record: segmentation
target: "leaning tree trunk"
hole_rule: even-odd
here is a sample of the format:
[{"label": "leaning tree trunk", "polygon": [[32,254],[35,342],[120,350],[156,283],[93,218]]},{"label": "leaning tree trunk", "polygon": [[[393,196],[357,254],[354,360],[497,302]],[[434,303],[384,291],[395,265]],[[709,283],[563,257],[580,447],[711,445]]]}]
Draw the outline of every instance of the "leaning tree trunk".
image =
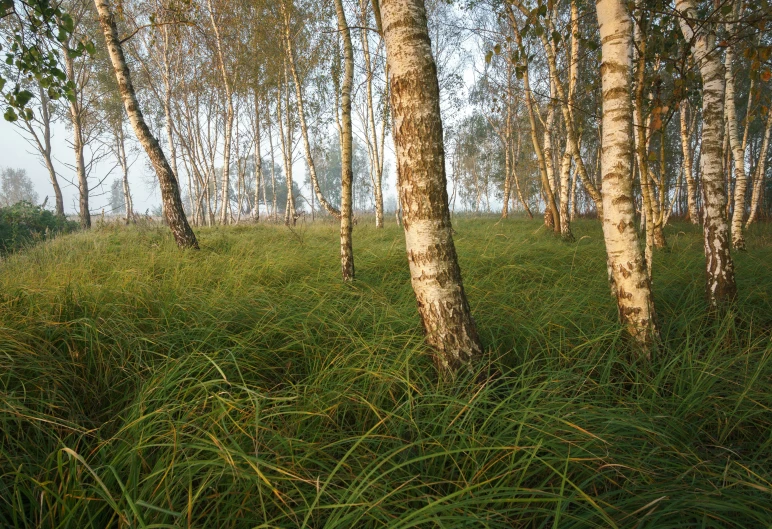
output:
[{"label": "leaning tree trunk", "polygon": [[383,0],[380,11],[390,77],[394,140],[396,151],[400,201],[402,205],[407,251],[411,274],[411,280],[428,343],[437,350],[436,363],[443,374],[449,375],[463,366],[471,368],[473,361],[482,354],[482,349],[463,286],[452,234],[447,191],[437,69],[432,55],[424,0]]},{"label": "leaning tree trunk", "polygon": [[165,217],[179,247],[198,249],[198,242],[187,220],[181,199],[177,180],[157,140],[150,131],[141,112],[132,83],[114,18],[107,0],[95,0],[95,4],[121,95],[128,117],[138,139],[145,150],[157,174],[160,185]]},{"label": "leaning tree trunk", "polygon": [[[286,49],[286,55],[293,80],[295,89],[296,102],[302,138],[306,156],[306,161],[313,190],[322,207],[331,215],[337,218],[341,218],[341,212],[325,198],[318,181],[315,164],[311,148],[308,129],[305,116],[303,95],[301,81],[296,68],[294,52],[290,30],[290,25],[289,14],[282,2],[282,9],[284,13],[284,42]],[[289,113],[289,106],[287,110]]]},{"label": "leaning tree trunk", "polygon": [[[567,94],[559,77],[557,62],[553,45],[549,40],[546,32],[541,32],[540,37],[547,59],[551,88],[551,101],[559,100],[566,130],[566,141],[574,160],[577,174],[582,181],[585,189],[595,203],[598,216],[602,218],[602,200],[599,192],[589,177],[580,152],[579,137],[575,128],[573,118],[573,109],[569,106]],[[531,17],[531,12],[522,1],[516,0],[510,3],[515,6],[527,17]],[[516,19],[509,3],[504,3],[510,25],[516,30]],[[547,28],[554,31],[554,27],[547,17]],[[552,93],[554,87],[556,94]]]},{"label": "leaning tree trunk", "polygon": [[725,85],[724,70],[720,57],[720,49],[715,46],[715,34],[708,23],[698,20],[695,0],[677,0],[676,8],[681,16],[679,22],[684,38],[691,43],[691,51],[699,68],[703,82],[703,124],[701,148],[701,172],[704,201],[704,246],[706,258],[706,296],[711,307],[734,300],[736,293],[734,266],[730,253],[729,227],[726,214],[727,198],[724,185],[723,172],[724,96]]},{"label": "leaning tree trunk", "polygon": [[603,103],[602,124],[602,158],[601,162],[603,211],[603,229],[612,289],[616,296],[620,319],[634,338],[646,348],[657,339],[658,333],[656,325],[653,300],[645,260],[640,247],[635,221],[635,206],[633,194],[633,161],[632,138],[633,111],[631,98],[632,72],[632,21],[623,0],[598,0],[597,13],[602,45],[602,59],[601,68]]},{"label": "leaning tree trunk", "polygon": [[340,250],[343,281],[352,281],[355,276],[352,236],[352,200],[353,166],[352,158],[353,142],[352,121],[351,114],[352,106],[351,97],[354,68],[354,58],[353,49],[349,27],[346,20],[342,0],[335,0],[335,4],[338,27],[343,42],[344,58],[344,73],[341,97],[341,111],[342,115],[341,132],[341,186],[340,237]]},{"label": "leaning tree trunk", "polygon": [[[542,186],[545,194],[545,221],[549,214],[553,220],[553,230],[558,234],[560,233],[559,220],[559,213],[550,182],[551,176],[549,169],[548,153],[542,149],[538,136],[533,97],[530,85],[529,74],[529,65],[525,59],[523,67],[523,85],[530,126],[532,143],[537,159]],[[527,57],[520,32],[512,9],[507,5],[507,12],[511,28],[515,36],[521,57]],[[548,137],[545,133],[545,142]],[[555,84],[551,82],[552,87]]]}]

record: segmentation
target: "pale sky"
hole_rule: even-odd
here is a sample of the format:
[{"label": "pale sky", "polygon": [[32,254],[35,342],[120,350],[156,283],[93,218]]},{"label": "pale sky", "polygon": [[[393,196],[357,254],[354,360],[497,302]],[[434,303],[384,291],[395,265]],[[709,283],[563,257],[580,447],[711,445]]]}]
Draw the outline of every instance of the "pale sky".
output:
[{"label": "pale sky", "polygon": [[[54,202],[53,190],[47,170],[38,156],[35,148],[22,137],[21,130],[13,124],[0,119],[0,144],[2,148],[0,159],[0,167],[24,168],[34,183],[41,203],[49,195],[47,208],[52,209]],[[55,123],[53,127],[53,145],[54,163],[58,173],[64,199],[65,213],[77,215],[78,203],[78,187],[70,183],[76,183],[75,168],[67,165],[74,162],[74,153],[68,142],[72,134],[62,123]],[[106,178],[101,188],[92,189],[90,196],[90,207],[92,215],[100,215],[103,207],[109,212],[109,187],[113,180],[120,177],[120,170],[114,167],[115,159],[110,156],[92,170],[90,181],[93,187],[112,170],[111,175]],[[146,186],[145,182],[149,177],[144,155],[133,164],[130,173],[130,183],[136,211],[142,212],[160,203],[160,194],[155,188],[151,189]]]}]

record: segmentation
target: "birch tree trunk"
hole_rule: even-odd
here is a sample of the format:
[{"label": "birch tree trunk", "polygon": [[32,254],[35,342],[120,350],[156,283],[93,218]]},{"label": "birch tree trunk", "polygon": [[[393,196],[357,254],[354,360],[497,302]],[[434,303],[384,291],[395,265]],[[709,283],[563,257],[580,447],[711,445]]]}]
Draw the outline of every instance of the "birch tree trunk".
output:
[{"label": "birch tree trunk", "polygon": [[676,9],[680,15],[679,23],[684,37],[690,44],[692,53],[699,68],[703,82],[703,126],[700,158],[702,185],[704,197],[704,221],[703,226],[706,261],[706,296],[712,308],[735,299],[736,293],[734,266],[730,253],[729,228],[726,215],[727,198],[723,178],[724,94],[725,85],[724,72],[718,49],[715,45],[715,34],[708,23],[698,20],[695,0],[676,0]]},{"label": "birch tree trunk", "polygon": [[[529,65],[524,58],[523,73],[523,85],[531,132],[531,137],[535,154],[537,158],[543,191],[545,196],[545,224],[550,216],[553,220],[552,230],[557,234],[561,234],[559,213],[552,188],[552,171],[551,140],[547,143],[549,139],[546,132],[550,127],[545,123],[545,146],[543,150],[538,138],[536,119],[536,111],[530,84],[529,71]],[[528,56],[523,45],[522,39],[512,7],[505,3],[506,10],[510,26],[515,36],[521,57],[527,58]],[[551,75],[550,78],[551,96],[554,95],[555,84]],[[546,147],[550,147],[549,152]]]},{"label": "birch tree trunk", "polygon": [[[551,97],[553,101],[557,98],[560,104],[566,129],[566,141],[575,163],[577,173],[582,181],[585,189],[595,203],[598,216],[602,218],[602,199],[597,189],[588,176],[579,147],[579,139],[575,129],[572,117],[573,109],[569,106],[566,92],[559,78],[557,62],[554,49],[547,36],[547,32],[542,31],[540,37],[547,59],[551,86]],[[529,19],[532,12],[519,0],[511,2]],[[505,3],[505,7],[510,24],[516,31],[516,21],[509,3]],[[547,17],[547,29],[554,31],[551,21]]]},{"label": "birch tree trunk", "polygon": [[293,191],[292,155],[293,149],[293,126],[291,118],[288,83],[285,64],[285,76],[284,85],[286,101],[286,138],[285,135],[285,129],[282,116],[282,97],[281,90],[278,91],[277,106],[277,120],[279,127],[287,191],[287,200],[285,210],[284,223],[288,226],[295,223],[295,209]]},{"label": "birch tree trunk", "polygon": [[167,139],[169,146],[169,159],[173,174],[178,178],[177,156],[174,138],[172,113],[171,108],[172,87],[171,84],[171,70],[169,61],[170,38],[168,25],[162,26],[163,40],[163,57],[164,87],[165,91],[163,104],[164,110]]},{"label": "birch tree trunk", "polygon": [[31,136],[39,152],[48,171],[50,180],[55,193],[55,211],[57,216],[64,217],[63,197],[53,162],[51,141],[52,137],[51,128],[51,115],[49,107],[50,101],[48,97],[47,92],[42,85],[38,84],[41,109],[40,116],[40,122],[43,128],[42,134],[38,134],[38,132],[29,120],[23,119],[24,127]]},{"label": "birch tree trunk", "polygon": [[772,107],[768,111],[764,137],[759,154],[759,159],[756,167],[755,176],[751,200],[750,213],[746,225],[746,229],[755,221],[759,208],[759,204],[765,178],[765,170],[767,154],[770,140],[770,136],[772,132]]},{"label": "birch tree trunk", "polygon": [[688,100],[685,99],[680,102],[680,130],[683,158],[683,171],[686,179],[687,189],[687,208],[689,219],[692,224],[699,224],[699,215],[696,202],[696,197],[697,187],[693,172],[693,152],[691,146],[691,131],[687,125],[688,115]]},{"label": "birch tree trunk", "polygon": [[[569,241],[575,240],[570,227],[570,213],[569,209],[571,170],[573,156],[571,149],[570,142],[567,141],[562,161],[560,177],[560,217],[561,235],[564,240]],[[578,8],[575,0],[571,4],[571,43],[569,59],[569,82],[568,95],[569,119],[573,120],[573,109],[575,105],[575,95],[578,78],[579,46],[579,21]]]},{"label": "birch tree trunk", "polygon": [[145,150],[157,174],[160,184],[165,218],[179,247],[198,249],[198,242],[187,220],[181,199],[177,180],[157,140],[150,131],[140,110],[138,101],[131,81],[129,69],[126,63],[116,25],[107,0],[95,0],[95,4],[111,61],[125,108],[131,124],[140,143]]},{"label": "birch tree trunk", "polygon": [[[362,45],[366,79],[366,94],[368,129],[370,133],[368,136],[369,152],[371,160],[371,171],[374,187],[374,193],[376,220],[376,228],[383,228],[384,224],[382,183],[383,173],[383,150],[379,146],[379,141],[375,119],[375,111],[373,93],[373,83],[374,69],[372,63],[368,31],[361,30],[360,33]],[[368,0],[359,0],[363,27],[367,27],[368,13]],[[344,37],[344,54],[345,52],[346,41]]]},{"label": "birch tree trunk", "polygon": [[[545,225],[551,228],[557,233],[561,233],[561,228],[559,210],[555,196],[555,159],[552,147],[553,132],[555,127],[555,101],[557,97],[555,80],[550,76],[550,98],[547,107],[547,115],[543,133],[543,150],[545,165],[546,177],[548,185],[544,189],[546,199],[549,203],[545,210],[544,216],[545,220]],[[531,91],[531,99],[533,102],[533,95]]]},{"label": "birch tree trunk", "polygon": [[601,161],[603,210],[603,231],[613,292],[616,296],[620,320],[637,342],[647,348],[658,339],[652,294],[644,257],[641,251],[635,223],[635,210],[633,194],[633,165],[632,134],[633,112],[631,97],[632,79],[632,22],[625,3],[621,0],[599,0],[596,5],[602,48],[601,72],[603,100],[602,127],[602,157]]},{"label": "birch tree trunk", "polygon": [[[80,92],[78,91],[74,99],[69,101],[69,110],[70,118],[73,129],[73,138],[72,143],[75,155],[75,162],[79,193],[79,218],[82,229],[89,229],[91,226],[91,220],[89,208],[89,191],[85,165],[82,117],[80,98]],[[69,53],[70,49],[69,45],[65,45],[63,54],[65,65],[65,69],[68,80],[76,84],[78,82],[75,76],[74,60]]]},{"label": "birch tree trunk", "polygon": [[471,368],[474,360],[481,356],[482,349],[463,286],[452,234],[447,192],[437,69],[432,55],[424,0],[383,0],[380,11],[390,75],[391,101],[400,195],[411,279],[428,344],[437,350],[436,363],[445,376],[462,367]]},{"label": "birch tree trunk", "polygon": [[128,173],[129,169],[125,146],[125,139],[122,122],[118,124],[116,132],[116,137],[118,157],[122,172],[122,183],[124,194],[124,203],[126,211],[126,224],[128,225],[134,217],[133,210],[133,201],[131,195],[128,179]]},{"label": "birch tree trunk", "polygon": [[271,123],[270,108],[269,107],[266,115],[268,131],[269,149],[270,154],[271,170],[272,199],[270,215],[273,219],[274,222],[278,222],[277,200],[276,187],[275,162],[275,154],[273,140],[273,133]]},{"label": "birch tree trunk", "polygon": [[298,115],[300,123],[301,134],[306,156],[306,160],[313,189],[320,204],[329,214],[337,218],[341,218],[341,213],[337,208],[327,201],[322,192],[318,182],[316,170],[309,139],[308,127],[306,123],[301,82],[296,68],[294,52],[290,32],[290,16],[283,1],[281,5],[284,17],[284,41],[288,63],[295,87],[295,92]]},{"label": "birch tree trunk", "polygon": [[[735,186],[734,197],[734,209],[731,221],[732,248],[739,250],[745,250],[745,241],[742,230],[745,211],[747,179],[745,164],[745,153],[738,129],[738,121],[736,112],[734,75],[733,71],[734,55],[734,46],[730,39],[725,54],[725,81],[726,85],[725,106],[727,129],[731,151],[734,163]],[[734,24],[727,22],[727,31],[731,36]],[[736,4],[733,10],[734,14],[738,13]]]},{"label": "birch tree trunk", "polygon": [[[353,281],[355,274],[352,235],[353,210],[352,205],[353,163],[352,154],[353,150],[352,107],[351,96],[354,71],[354,57],[350,31],[345,15],[342,0],[335,0],[335,5],[338,28],[342,39],[344,55],[344,73],[341,94],[341,199],[340,224],[340,251],[342,271],[342,277],[344,281]],[[370,95],[370,105],[372,104]]]},{"label": "birch tree trunk", "polygon": [[260,214],[259,208],[260,200],[260,191],[262,186],[263,200],[265,204],[265,193],[263,172],[262,163],[261,145],[260,112],[260,100],[257,88],[254,88],[255,120],[255,152],[254,156],[255,162],[255,192],[254,199],[255,215],[255,220],[259,222]]},{"label": "birch tree trunk", "polygon": [[213,6],[211,0],[208,3],[210,19],[211,24],[214,31],[218,60],[218,64],[223,80],[223,85],[227,102],[226,109],[224,131],[223,162],[221,186],[221,190],[222,202],[220,220],[221,224],[225,225],[229,224],[231,215],[230,208],[230,167],[231,149],[234,119],[235,114],[234,110],[232,89],[225,62],[222,41],[218,25],[216,22]]}]

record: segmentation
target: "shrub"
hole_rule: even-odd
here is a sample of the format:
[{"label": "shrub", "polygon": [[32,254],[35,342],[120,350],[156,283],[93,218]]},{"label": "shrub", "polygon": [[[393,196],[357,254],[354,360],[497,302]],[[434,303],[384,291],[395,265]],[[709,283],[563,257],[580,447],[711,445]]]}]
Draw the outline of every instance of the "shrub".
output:
[{"label": "shrub", "polygon": [[73,231],[79,227],[77,223],[55,215],[51,212],[28,202],[22,201],[8,207],[0,208],[0,255],[11,253],[25,246],[39,241],[48,239],[59,233],[67,233]]}]

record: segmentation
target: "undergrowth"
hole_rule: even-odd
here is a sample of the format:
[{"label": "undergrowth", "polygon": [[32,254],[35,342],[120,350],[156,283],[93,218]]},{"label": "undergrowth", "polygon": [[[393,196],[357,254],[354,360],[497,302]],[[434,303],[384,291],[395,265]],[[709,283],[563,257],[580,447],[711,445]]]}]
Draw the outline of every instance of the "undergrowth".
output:
[{"label": "undergrowth", "polygon": [[682,223],[668,229],[669,250],[655,254],[653,288],[664,339],[651,362],[639,361],[615,323],[616,309],[608,290],[601,233],[595,221],[575,223],[576,244],[564,244],[526,220],[457,219],[454,226],[466,289],[487,353],[482,384],[474,375],[443,383],[422,342],[400,229],[393,225],[382,231],[362,222],[355,230],[356,282],[344,285],[339,279],[337,229],[322,223],[295,229],[262,225],[200,230],[201,251],[178,251],[165,229],[110,226],[49,241],[0,263],[0,526],[32,528],[179,527],[405,528],[496,527],[772,527],[772,268],[772,229],[757,225],[748,234],[748,252],[736,255],[740,297],[734,309],[719,321],[705,316],[700,231]]}]

